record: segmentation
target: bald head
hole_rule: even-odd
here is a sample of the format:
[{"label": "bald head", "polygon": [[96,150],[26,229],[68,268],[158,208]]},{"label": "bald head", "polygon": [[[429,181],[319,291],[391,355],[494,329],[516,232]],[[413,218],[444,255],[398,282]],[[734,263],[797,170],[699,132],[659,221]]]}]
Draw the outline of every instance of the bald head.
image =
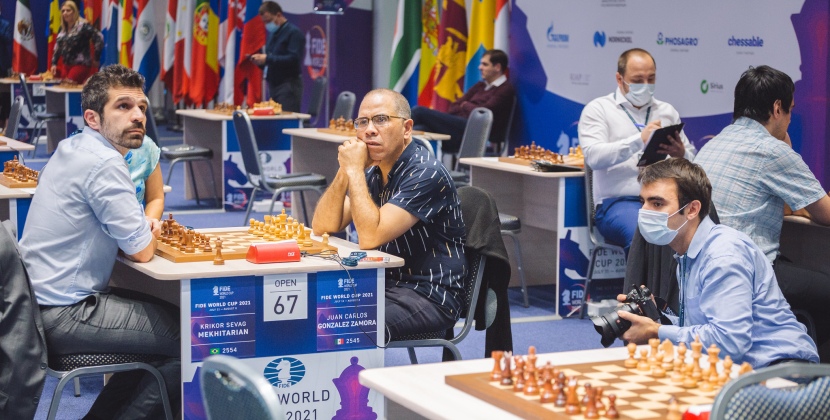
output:
[{"label": "bald head", "polygon": [[652,55],[643,49],[638,48],[634,48],[626,51],[622,53],[618,60],[618,68],[617,72],[624,77],[628,68],[629,61],[633,58],[641,60],[649,61],[656,71],[656,63]]},{"label": "bald head", "polygon": [[392,103],[397,116],[407,119],[411,119],[411,109],[408,101],[403,95],[393,90],[382,88],[377,88],[367,93],[363,100],[364,103],[368,97],[375,95],[381,95],[387,97]]}]

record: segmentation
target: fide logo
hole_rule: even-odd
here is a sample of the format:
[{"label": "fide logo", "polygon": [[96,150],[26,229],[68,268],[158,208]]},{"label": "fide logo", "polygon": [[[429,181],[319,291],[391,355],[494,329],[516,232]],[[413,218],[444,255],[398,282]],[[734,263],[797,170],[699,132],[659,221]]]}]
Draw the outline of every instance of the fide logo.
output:
[{"label": "fide logo", "polygon": [[292,357],[280,357],[273,360],[264,368],[263,375],[275,388],[288,388],[300,382],[304,377],[306,373],[306,366],[299,360]]}]

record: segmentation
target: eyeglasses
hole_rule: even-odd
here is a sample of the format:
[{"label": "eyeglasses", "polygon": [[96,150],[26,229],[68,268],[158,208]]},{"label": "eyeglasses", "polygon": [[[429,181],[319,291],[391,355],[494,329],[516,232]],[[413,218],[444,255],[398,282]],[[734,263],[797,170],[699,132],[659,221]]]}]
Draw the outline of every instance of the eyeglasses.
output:
[{"label": "eyeglasses", "polygon": [[[398,118],[404,120],[408,119],[403,117],[386,115],[382,114],[371,116],[371,120],[375,127],[385,127],[390,123],[392,118]],[[365,130],[368,126],[370,118],[363,117],[361,118],[356,118],[354,121],[354,126],[356,130]]]}]

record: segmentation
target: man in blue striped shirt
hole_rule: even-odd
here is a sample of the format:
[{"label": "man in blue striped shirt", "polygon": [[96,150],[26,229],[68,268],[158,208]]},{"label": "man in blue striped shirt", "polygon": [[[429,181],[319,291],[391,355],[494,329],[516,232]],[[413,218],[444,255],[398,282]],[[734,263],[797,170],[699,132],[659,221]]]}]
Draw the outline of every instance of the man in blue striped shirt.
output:
[{"label": "man in blue striped shirt", "polygon": [[646,167],[637,179],[641,185],[640,199],[643,204],[638,217],[638,227],[646,241],[659,245],[668,245],[677,253],[680,308],[678,316],[666,314],[672,325],[662,325],[644,316],[618,311],[619,317],[633,323],[621,338],[643,345],[651,338],[668,339],[674,343],[691,343],[698,335],[705,348],[714,343],[737,363],[747,362],[757,368],[787,361],[802,361],[815,363],[819,361],[815,343],[806,333],[806,328],[797,321],[777,284],[772,266],[761,250],[748,236],[725,225],[716,225],[708,216],[712,187],[702,168],[682,158],[674,158]]}]

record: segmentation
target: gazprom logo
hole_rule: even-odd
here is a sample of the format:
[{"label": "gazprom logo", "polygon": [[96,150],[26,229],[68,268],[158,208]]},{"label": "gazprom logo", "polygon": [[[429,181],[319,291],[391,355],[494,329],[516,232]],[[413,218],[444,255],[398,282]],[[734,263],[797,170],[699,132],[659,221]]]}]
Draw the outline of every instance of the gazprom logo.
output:
[{"label": "gazprom logo", "polygon": [[554,26],[552,21],[551,24],[547,30],[546,37],[549,42],[562,43],[569,43],[569,34],[558,34],[554,32]]},{"label": "gazprom logo", "polygon": [[606,43],[606,35],[604,31],[595,31],[593,39],[593,43],[595,47],[604,47]]},{"label": "gazprom logo", "polygon": [[763,47],[764,43],[763,38],[757,36],[753,36],[746,38],[736,38],[735,36],[731,36],[728,40],[728,46],[733,47]]},{"label": "gazprom logo", "polygon": [[661,32],[659,32],[656,41],[657,45],[680,46],[688,47],[689,46],[698,46],[698,37],[682,37],[666,36]]},{"label": "gazprom logo", "polygon": [[263,375],[275,388],[288,388],[300,382],[306,374],[306,368],[300,360],[292,357],[280,357],[273,360],[264,368]]}]

